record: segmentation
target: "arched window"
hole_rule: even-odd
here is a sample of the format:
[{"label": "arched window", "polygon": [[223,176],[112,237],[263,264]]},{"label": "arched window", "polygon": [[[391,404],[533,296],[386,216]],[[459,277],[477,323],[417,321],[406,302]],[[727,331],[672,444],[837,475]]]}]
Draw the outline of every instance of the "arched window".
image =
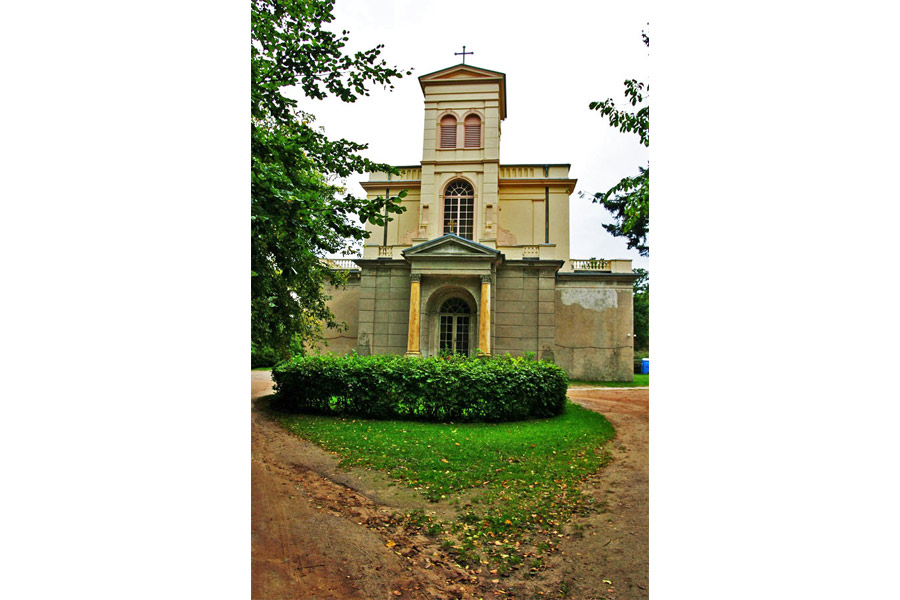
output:
[{"label": "arched window", "polygon": [[440,312],[440,327],[439,350],[443,352],[457,353],[467,355],[469,351],[469,337],[471,310],[467,303],[459,298],[450,298],[441,305]]},{"label": "arched window", "polygon": [[457,123],[456,118],[450,115],[446,115],[441,119],[440,126],[440,148],[456,148],[456,135]]},{"label": "arched window", "polygon": [[444,233],[453,233],[469,240],[473,239],[474,190],[470,184],[463,180],[454,180],[449,183],[444,194]]},{"label": "arched window", "polygon": [[464,121],[465,134],[464,135],[464,148],[481,148],[481,120],[479,116],[473,114],[466,117]]}]

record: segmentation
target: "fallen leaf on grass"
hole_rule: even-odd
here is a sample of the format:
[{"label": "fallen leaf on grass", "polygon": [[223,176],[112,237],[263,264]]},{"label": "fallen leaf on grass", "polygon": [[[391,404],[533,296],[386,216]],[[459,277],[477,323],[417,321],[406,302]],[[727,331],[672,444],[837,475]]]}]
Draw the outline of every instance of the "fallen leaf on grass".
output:
[{"label": "fallen leaf on grass", "polygon": [[392,540],[388,540],[388,541],[386,544],[387,547],[391,548],[395,546],[397,544]]}]

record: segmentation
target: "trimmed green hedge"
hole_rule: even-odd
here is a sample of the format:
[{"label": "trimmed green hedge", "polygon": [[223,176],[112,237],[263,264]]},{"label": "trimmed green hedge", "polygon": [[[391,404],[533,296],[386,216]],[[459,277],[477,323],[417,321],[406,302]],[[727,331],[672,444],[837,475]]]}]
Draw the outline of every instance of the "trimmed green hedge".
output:
[{"label": "trimmed green hedge", "polygon": [[564,411],[568,381],[564,371],[551,363],[511,357],[487,358],[444,357],[426,358],[410,358],[402,356],[345,356],[322,355],[296,358],[276,366],[272,371],[276,392],[275,405],[282,410],[305,413],[350,415],[378,419],[408,419],[432,421],[491,422],[555,416]]}]

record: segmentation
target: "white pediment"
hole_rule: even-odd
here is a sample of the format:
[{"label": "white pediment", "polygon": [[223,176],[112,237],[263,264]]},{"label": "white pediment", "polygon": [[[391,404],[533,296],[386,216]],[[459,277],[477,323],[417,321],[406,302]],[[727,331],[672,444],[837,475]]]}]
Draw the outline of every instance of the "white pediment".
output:
[{"label": "white pediment", "polygon": [[497,250],[452,234],[445,234],[444,236],[423,243],[403,251],[402,253],[407,259],[444,257],[461,258],[480,258],[493,259],[501,253]]},{"label": "white pediment", "polygon": [[489,79],[493,80],[505,77],[503,73],[466,65],[460,64],[418,77],[421,82],[442,81],[460,79]]}]

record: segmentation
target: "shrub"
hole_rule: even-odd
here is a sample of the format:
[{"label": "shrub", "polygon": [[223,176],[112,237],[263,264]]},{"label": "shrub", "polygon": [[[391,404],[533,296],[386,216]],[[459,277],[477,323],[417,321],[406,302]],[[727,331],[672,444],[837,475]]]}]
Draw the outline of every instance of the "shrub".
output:
[{"label": "shrub", "polygon": [[635,350],[634,355],[634,374],[640,374],[641,372],[642,359],[649,357],[649,352],[645,350],[641,351]]},{"label": "shrub", "polygon": [[400,356],[346,356],[320,355],[301,357],[276,365],[273,371],[276,393],[276,406],[283,410],[306,413],[350,415],[378,419],[410,419],[432,421],[506,421],[558,415],[564,411],[568,381],[564,371],[551,363],[510,357],[488,358],[445,357],[415,358]]},{"label": "shrub", "polygon": [[275,351],[270,348],[264,348],[257,351],[254,347],[251,351],[251,368],[270,367],[274,366],[279,360]]},{"label": "shrub", "polygon": [[[262,368],[271,368],[282,359],[276,351],[270,347],[257,346],[251,343],[251,369]],[[302,339],[298,336],[295,336],[290,346],[289,351],[289,356],[301,356],[305,354],[305,350],[302,343]]]}]

